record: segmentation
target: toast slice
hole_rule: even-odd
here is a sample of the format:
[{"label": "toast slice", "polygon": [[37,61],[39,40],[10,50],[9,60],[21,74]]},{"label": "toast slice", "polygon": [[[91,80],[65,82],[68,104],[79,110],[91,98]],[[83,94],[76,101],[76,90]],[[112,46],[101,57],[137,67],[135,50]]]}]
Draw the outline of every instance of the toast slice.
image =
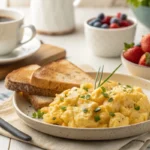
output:
[{"label": "toast slice", "polygon": [[40,96],[34,95],[30,95],[23,93],[23,96],[30,102],[33,107],[37,110],[43,107],[49,106],[49,105],[52,101],[53,103],[54,97]]},{"label": "toast slice", "polygon": [[63,91],[64,90],[74,87],[74,86],[79,88],[80,84],[90,82],[90,83],[94,83],[94,80],[87,74],[76,66],[70,62],[64,59],[54,62],[53,62],[43,67],[39,68],[33,73],[31,81],[31,84],[37,87],[41,88],[54,90],[58,92],[58,93]]},{"label": "toast slice", "polygon": [[56,92],[56,91],[51,90],[47,89],[39,88],[32,85],[30,83],[32,76],[32,75],[34,72],[35,71],[39,68],[40,68],[40,66],[35,64],[36,65],[31,65],[24,67],[21,68],[13,71],[6,76],[5,81],[5,86],[9,89],[14,91],[27,93],[33,95],[51,96],[55,96]]}]

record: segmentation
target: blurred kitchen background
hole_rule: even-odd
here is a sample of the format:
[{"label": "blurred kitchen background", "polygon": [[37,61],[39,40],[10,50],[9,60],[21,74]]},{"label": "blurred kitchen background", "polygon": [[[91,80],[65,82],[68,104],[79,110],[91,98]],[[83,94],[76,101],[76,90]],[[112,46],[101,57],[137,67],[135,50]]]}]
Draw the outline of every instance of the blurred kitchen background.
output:
[{"label": "blurred kitchen background", "polygon": [[[138,7],[131,7],[134,5],[129,5],[126,0],[74,0],[75,20],[75,24],[76,32],[71,32],[73,33],[68,35],[62,36],[45,36],[42,34],[37,34],[37,37],[43,41],[44,43],[48,43],[68,49],[67,54],[68,52],[68,57],[73,56],[72,62],[76,62],[76,58],[78,58],[78,52],[83,53],[85,53],[86,50],[84,40],[84,21],[97,15],[102,12],[106,14],[107,15],[114,15],[118,13],[118,12],[125,13],[130,17],[133,17],[141,21],[138,21],[138,24],[135,39],[135,43],[139,43],[140,40],[142,36],[150,32],[150,2],[146,7],[144,3],[142,4]],[[22,11],[25,15],[25,23],[29,24],[33,22],[31,10],[29,12],[30,5],[32,1],[36,4],[36,2],[41,1],[42,3],[42,0],[0,0],[0,8],[4,8],[9,7],[14,8],[20,11]],[[81,59],[83,64],[84,63],[92,62],[97,61],[91,56],[90,56],[88,61],[84,62],[84,59]],[[134,3],[135,2],[149,2],[150,0],[127,0]],[[118,63],[119,59],[115,59],[113,64]],[[78,44],[78,48],[76,48],[76,42],[71,42],[74,41],[79,41]],[[39,22],[39,13],[34,13],[37,14],[37,19]],[[49,18],[51,13],[50,11],[47,17]],[[43,0],[44,3],[46,1],[51,1],[49,0]],[[41,9],[41,5],[39,8],[43,11],[45,9]],[[40,23],[43,22],[40,18]],[[64,0],[60,0],[61,3]],[[98,60],[99,60],[99,58],[95,58]],[[80,65],[80,60],[78,62]],[[105,68],[106,68],[107,71],[107,65]],[[138,12],[134,12],[134,10],[136,11]],[[143,19],[145,20],[140,20]],[[101,61],[103,60],[102,58]]]},{"label": "blurred kitchen background", "polygon": [[[136,17],[137,20],[140,20],[138,26],[137,37],[135,40],[138,42],[141,37],[139,37],[149,32],[150,30],[150,15],[149,17],[150,10],[150,1],[148,0],[74,0],[74,4],[76,10],[77,7],[77,10],[75,11],[76,27],[78,31],[78,29],[82,29],[77,26],[82,26],[83,28],[83,23],[82,25],[78,24],[78,21],[83,18],[89,18],[97,15],[98,13],[103,12],[107,14],[110,14],[110,11],[112,14],[116,14],[118,12],[123,12],[132,17]],[[22,11],[22,8],[29,8],[32,0],[0,0],[0,8],[4,8],[9,7],[15,8]],[[141,7],[134,8],[136,7],[130,7],[127,2],[127,1],[134,2],[132,3],[139,2],[139,1],[145,3],[149,2],[149,6],[148,7],[143,5],[141,5]],[[88,15],[83,13],[83,9],[81,10],[80,8],[84,8],[89,10],[89,12],[91,11],[92,13],[88,13]],[[28,10],[26,16],[30,16],[25,20],[29,20],[31,14]],[[47,0],[42,0],[45,1],[49,1]],[[79,18],[78,15],[81,15]],[[35,3],[37,2],[33,0]],[[93,9],[94,7],[94,11]]]},{"label": "blurred kitchen background", "polygon": [[[126,0],[77,0],[77,2],[75,3],[77,3],[79,7],[116,7],[118,6],[127,7],[127,5]],[[14,7],[18,6],[16,7],[22,6],[29,7],[30,3],[31,0],[0,0],[1,2],[0,7]]]}]

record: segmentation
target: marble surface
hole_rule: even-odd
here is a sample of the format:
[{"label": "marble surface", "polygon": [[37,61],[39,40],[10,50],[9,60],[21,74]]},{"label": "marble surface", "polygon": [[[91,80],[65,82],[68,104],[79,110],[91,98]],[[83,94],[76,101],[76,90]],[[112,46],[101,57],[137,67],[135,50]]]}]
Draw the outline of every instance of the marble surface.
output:
[{"label": "marble surface", "polygon": [[[128,14],[129,16],[133,16],[132,12],[127,8],[98,8],[94,9],[90,8],[77,8],[75,9],[76,27],[76,32],[72,34],[63,36],[51,36],[37,35],[37,38],[41,40],[45,43],[54,44],[54,45],[62,47],[66,49],[67,53],[67,59],[76,64],[77,65],[83,64],[87,64],[91,66],[95,69],[97,70],[100,65],[104,65],[105,67],[104,71],[109,72],[111,72],[117,66],[121,63],[121,61],[120,57],[118,58],[105,58],[97,57],[92,54],[91,50],[88,49],[85,42],[84,33],[84,29],[83,25],[84,21],[85,21],[90,18],[97,15],[98,13],[103,12],[107,14],[115,14],[118,12],[123,12]],[[4,148],[2,150],[31,150],[40,150],[40,149],[30,145],[19,142],[15,140],[0,136],[0,146]],[[139,24],[138,25],[137,31],[135,39],[135,43],[138,43],[141,37],[145,34],[149,32],[143,25]],[[17,8],[18,10],[23,12],[26,15],[25,22],[27,24],[31,23],[31,15],[29,9],[25,8]],[[7,92],[7,90],[4,86],[4,82],[0,80],[0,93],[5,92]],[[126,70],[123,65],[118,71],[118,72],[126,74],[129,74],[127,70]]]}]

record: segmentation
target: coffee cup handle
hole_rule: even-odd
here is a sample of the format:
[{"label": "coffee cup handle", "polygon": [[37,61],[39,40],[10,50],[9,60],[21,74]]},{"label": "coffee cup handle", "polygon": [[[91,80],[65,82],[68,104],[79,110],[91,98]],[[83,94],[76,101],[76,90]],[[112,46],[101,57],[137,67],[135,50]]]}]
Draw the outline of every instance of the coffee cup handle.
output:
[{"label": "coffee cup handle", "polygon": [[23,42],[21,41],[19,42],[19,46],[21,46],[26,43],[30,41],[34,38],[36,34],[36,30],[34,26],[32,25],[23,25],[20,27],[20,31],[21,30],[25,28],[29,28],[32,32],[32,34],[30,38]]}]

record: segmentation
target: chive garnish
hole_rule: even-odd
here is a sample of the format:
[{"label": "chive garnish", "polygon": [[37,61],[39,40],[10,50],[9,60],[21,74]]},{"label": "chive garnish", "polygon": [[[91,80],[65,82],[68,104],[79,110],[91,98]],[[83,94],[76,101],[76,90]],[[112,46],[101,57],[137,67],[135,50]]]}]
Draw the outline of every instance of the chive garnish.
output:
[{"label": "chive garnish", "polygon": [[40,108],[38,111],[33,113],[32,116],[34,118],[42,119],[44,114],[44,112],[41,112]]},{"label": "chive garnish", "polygon": [[32,118],[36,118],[37,114],[36,116],[36,112],[35,111],[32,115]]},{"label": "chive garnish", "polygon": [[100,86],[103,75],[104,65],[102,67],[102,71],[101,72],[99,81],[98,86],[99,88]]},{"label": "chive garnish", "polygon": [[109,98],[108,101],[108,102],[112,102],[113,100],[113,98]]},{"label": "chive garnish", "polygon": [[88,111],[87,107],[86,109],[85,107],[83,110],[84,113],[87,113]]},{"label": "chive garnish", "polygon": [[88,88],[84,87],[83,88],[84,90],[88,92]]},{"label": "chive garnish", "polygon": [[97,80],[98,80],[100,70],[100,66],[96,75],[95,80],[94,89],[96,89]]},{"label": "chive garnish", "polygon": [[126,85],[127,88],[133,88],[129,85]]},{"label": "chive garnish", "polygon": [[64,111],[66,111],[66,106],[61,106],[60,108]]},{"label": "chive garnish", "polygon": [[135,104],[134,105],[134,109],[138,111],[139,109],[140,111],[140,106],[139,106]]},{"label": "chive garnish", "polygon": [[[94,89],[95,89],[102,86],[105,82],[107,82],[110,78],[119,68],[122,64],[121,64],[107,77],[101,84],[101,82],[103,75],[104,66],[103,65],[101,72],[100,69],[101,69],[100,66],[96,75],[95,80]],[[97,88],[96,86],[98,80],[99,81],[98,84]],[[99,78],[99,76],[100,76],[100,77]]]},{"label": "chive garnish", "polygon": [[93,111],[95,112],[99,112],[101,109],[102,108],[98,107]]},{"label": "chive garnish", "polygon": [[109,95],[106,93],[102,92],[102,94],[105,98],[109,98]]},{"label": "chive garnish", "polygon": [[85,95],[83,95],[81,96],[79,97],[85,99]]},{"label": "chive garnish", "polygon": [[65,99],[62,97],[59,99],[62,101]]},{"label": "chive garnish", "polygon": [[109,115],[112,117],[116,116],[115,115],[115,113],[113,112],[109,112]]},{"label": "chive garnish", "polygon": [[110,97],[109,96],[106,92],[106,88],[105,87],[101,87],[103,96],[106,98]]},{"label": "chive garnish", "polygon": [[103,87],[101,87],[102,91],[105,92],[106,92],[106,89]]},{"label": "chive garnish", "polygon": [[85,99],[89,100],[91,96],[88,94],[87,95],[83,95],[79,97]]},{"label": "chive garnish", "polygon": [[42,111],[40,110],[37,111],[38,118],[43,118],[44,112],[40,112]]},{"label": "chive garnish", "polygon": [[56,120],[56,117],[53,117],[52,120]]},{"label": "chive garnish", "polygon": [[97,123],[100,119],[100,118],[97,114],[97,116],[94,116],[94,119]]},{"label": "chive garnish", "polygon": [[108,77],[102,82],[100,86],[102,86],[106,81],[107,83],[107,79],[108,81],[112,75],[119,69],[122,64],[120,64]]},{"label": "chive garnish", "polygon": [[91,96],[88,94],[84,97],[88,100],[89,100]]}]

